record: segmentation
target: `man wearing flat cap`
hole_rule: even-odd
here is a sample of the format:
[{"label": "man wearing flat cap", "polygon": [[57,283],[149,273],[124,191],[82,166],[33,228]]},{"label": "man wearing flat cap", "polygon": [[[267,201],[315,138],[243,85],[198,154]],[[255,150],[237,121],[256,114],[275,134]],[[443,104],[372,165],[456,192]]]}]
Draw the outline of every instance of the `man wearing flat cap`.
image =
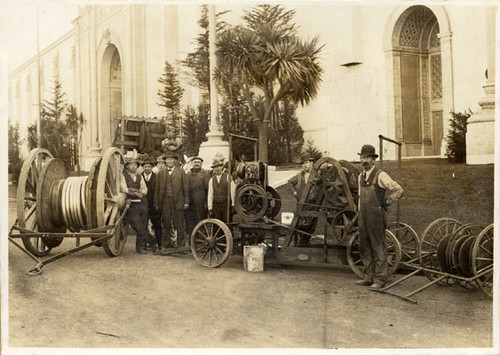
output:
[{"label": "man wearing flat cap", "polygon": [[207,205],[208,185],[210,178],[210,173],[202,168],[203,159],[200,157],[193,157],[190,161],[192,166],[190,170],[187,174],[189,183],[189,197],[190,203],[189,207],[186,211],[186,231],[189,236],[196,225],[196,224],[207,217]]},{"label": "man wearing flat cap", "polygon": [[165,154],[166,165],[166,169],[159,172],[156,178],[154,204],[157,211],[161,214],[162,228],[162,249],[174,247],[171,239],[172,231],[172,223],[177,231],[177,246],[184,247],[185,239],[184,211],[189,207],[189,190],[188,179],[183,169],[176,165],[177,155],[170,153]]},{"label": "man wearing flat cap", "polygon": [[120,192],[126,194],[127,198],[132,199],[133,201],[127,211],[125,217],[127,221],[136,233],[136,252],[140,254],[146,254],[145,248],[147,242],[150,242],[153,238],[149,232],[147,226],[148,217],[147,212],[148,211],[146,197],[148,190],[143,178],[137,171],[140,162],[135,158],[126,158],[125,169],[121,177]]},{"label": "man wearing flat cap", "polygon": [[153,171],[154,162],[150,160],[145,160],[142,165],[143,171],[142,176],[146,185],[148,191],[147,194],[148,215],[152,225],[156,240],[158,248],[161,248],[162,234],[161,221],[161,217],[157,211],[154,206],[154,196],[156,180],[156,175]]},{"label": "man wearing flat cap", "polygon": [[[292,194],[296,199],[298,204],[297,209],[303,211],[309,211],[317,209],[314,205],[317,203],[318,194],[319,194],[318,178],[313,169],[315,159],[308,155],[304,155],[301,160],[302,166],[302,171],[290,179],[289,178],[288,182],[292,189]],[[317,218],[309,217],[302,217],[299,221],[297,228],[310,234],[314,233],[316,226]],[[308,246],[311,236],[299,233],[298,236],[298,244],[301,246]]]},{"label": "man wearing flat cap", "polygon": [[359,176],[359,217],[358,221],[359,231],[359,240],[360,256],[365,268],[364,272],[365,274],[364,279],[357,281],[358,285],[368,286],[372,289],[380,289],[384,287],[387,280],[387,272],[388,268],[387,259],[387,251],[385,243],[385,232],[387,225],[387,210],[389,205],[398,201],[403,194],[403,190],[400,185],[393,180],[387,173],[379,169],[375,165],[375,160],[378,156],[375,152],[375,147],[371,145],[363,145],[359,154],[362,165],[364,171]]}]

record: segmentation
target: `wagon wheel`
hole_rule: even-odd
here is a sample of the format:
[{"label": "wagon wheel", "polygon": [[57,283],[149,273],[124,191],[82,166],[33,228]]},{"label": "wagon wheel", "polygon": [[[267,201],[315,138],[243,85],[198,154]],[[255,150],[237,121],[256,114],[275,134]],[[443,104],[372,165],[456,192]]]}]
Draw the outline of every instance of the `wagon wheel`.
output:
[{"label": "wagon wheel", "polygon": [[[17,222],[20,227],[26,228],[34,231],[38,231],[38,222],[36,217],[37,201],[36,197],[40,174],[47,161],[53,157],[51,153],[47,150],[42,148],[37,148],[30,151],[22,166],[18,182],[17,196]],[[52,247],[48,246],[41,237],[22,237],[22,241],[26,249],[34,255],[39,257],[48,255]]]},{"label": "wagon wheel", "polygon": [[268,205],[266,215],[267,218],[272,219],[280,212],[281,208],[281,201],[279,193],[272,187],[267,185],[266,190],[266,194],[268,198]]},{"label": "wagon wheel", "polygon": [[[98,227],[111,226],[116,223],[120,216],[120,202],[123,197],[120,191],[120,186],[124,163],[124,159],[119,149],[114,147],[109,147],[104,154],[99,169],[96,190],[96,214]],[[123,251],[126,240],[126,233],[115,232],[113,236],[102,243],[103,248],[107,255],[112,257],[120,255]]]},{"label": "wagon wheel", "polygon": [[266,192],[263,187],[253,184],[249,184],[241,187],[237,192],[235,198],[235,208],[237,213],[246,221],[253,221],[257,220],[265,215],[267,211],[268,207],[268,201]]},{"label": "wagon wheel", "polygon": [[489,224],[476,238],[471,251],[471,263],[473,274],[475,276],[486,270],[492,269],[491,271],[486,273],[485,275],[477,279],[482,290],[491,297],[493,297],[493,264],[494,260],[493,256],[494,250],[494,235],[493,224]]},{"label": "wagon wheel", "polygon": [[233,240],[231,232],[228,226],[223,222],[217,219],[205,219],[198,223],[193,230],[190,241],[191,248],[193,255],[198,262],[204,266],[214,268],[220,266],[228,259],[232,252],[233,246]]},{"label": "wagon wheel", "polygon": [[[439,264],[438,255],[438,242],[444,237],[448,235],[452,235],[463,223],[451,218],[445,217],[437,219],[429,224],[424,231],[420,239],[419,248],[419,257],[420,265],[426,267],[440,271],[443,271]],[[435,274],[430,272],[425,272],[426,277],[431,281],[439,277]],[[446,278],[439,282],[442,284],[449,284],[453,283],[453,280]]]},{"label": "wagon wheel", "polygon": [[[365,278],[365,274],[364,271],[365,267],[361,259],[359,247],[359,233],[352,236],[347,245],[346,255],[348,263],[352,271],[361,278]],[[385,240],[387,252],[387,258],[388,266],[387,277],[393,274],[397,269],[401,260],[401,246],[399,242],[392,232],[386,230],[385,233],[386,240]]]},{"label": "wagon wheel", "polygon": [[[470,237],[476,237],[485,227],[475,224],[469,223],[461,227],[453,234],[449,240],[448,245],[446,251],[446,260],[448,272],[457,275],[463,275],[460,268],[459,258],[458,254],[461,246],[466,239]],[[478,282],[476,281],[469,282],[453,278],[453,281],[460,286],[467,289],[477,289],[480,287]]]},{"label": "wagon wheel", "polygon": [[358,233],[357,220],[357,214],[355,211],[348,209],[341,211],[332,219],[331,224],[333,231],[334,236],[339,243],[345,245],[348,241],[350,236],[354,233]]},{"label": "wagon wheel", "polygon": [[419,251],[419,239],[418,235],[413,228],[409,225],[405,223],[401,222],[392,222],[388,225],[387,229],[393,233],[401,244],[402,260],[404,262],[408,262],[412,260],[418,259]]}]

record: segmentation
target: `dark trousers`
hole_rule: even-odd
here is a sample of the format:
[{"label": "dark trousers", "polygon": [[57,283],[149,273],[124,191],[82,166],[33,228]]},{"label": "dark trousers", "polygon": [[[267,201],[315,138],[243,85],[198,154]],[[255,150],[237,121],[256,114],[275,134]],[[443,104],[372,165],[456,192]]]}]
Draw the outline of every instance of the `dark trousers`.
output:
[{"label": "dark trousers", "polygon": [[147,242],[153,239],[147,228],[147,223],[148,219],[147,210],[141,203],[132,203],[127,211],[126,215],[126,219],[129,224],[136,233],[136,250],[140,250],[144,249]]},{"label": "dark trousers", "polygon": [[212,206],[213,218],[219,219],[225,223],[228,223],[227,218],[227,201],[219,202],[214,201]]},{"label": "dark trousers", "polygon": [[185,227],[184,222],[184,210],[176,210],[174,202],[172,198],[167,197],[164,201],[161,214],[162,232],[162,247],[172,247],[171,235],[172,237],[172,224],[177,232],[177,246],[184,246]]},{"label": "dark trousers", "polygon": [[160,213],[153,208],[155,207],[148,209],[149,219],[150,221],[151,219],[152,227],[152,228],[154,232],[157,244],[160,247],[162,244],[162,234],[161,217]]},{"label": "dark trousers", "polygon": [[186,231],[189,236],[197,224],[202,220],[207,218],[207,214],[206,205],[204,202],[202,203],[191,202],[190,206],[185,212]]},{"label": "dark trousers", "polygon": [[385,240],[386,218],[386,212],[382,209],[376,206],[368,206],[360,210],[358,223],[359,227],[359,245],[361,261],[365,267],[366,280],[375,282],[380,284],[385,285],[387,278],[388,265],[387,262],[387,252]]}]

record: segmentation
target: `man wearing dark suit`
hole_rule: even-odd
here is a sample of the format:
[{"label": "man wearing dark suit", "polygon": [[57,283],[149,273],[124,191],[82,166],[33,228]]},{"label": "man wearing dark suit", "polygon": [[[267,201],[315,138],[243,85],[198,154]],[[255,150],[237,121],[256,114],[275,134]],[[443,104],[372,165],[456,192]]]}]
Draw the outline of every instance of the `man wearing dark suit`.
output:
[{"label": "man wearing dark suit", "polygon": [[142,166],[143,166],[143,171],[142,175],[148,190],[146,197],[147,197],[147,203],[149,220],[151,221],[156,240],[157,245],[159,250],[161,250],[162,240],[161,215],[156,210],[154,206],[154,196],[156,179],[156,175],[153,171],[153,161],[145,161]]},{"label": "man wearing dark suit", "polygon": [[192,167],[187,174],[189,182],[190,201],[190,205],[186,212],[186,228],[189,236],[196,225],[196,224],[207,217],[207,202],[208,184],[211,176],[209,172],[201,168],[203,159],[199,157],[193,157],[191,160]]},{"label": "man wearing dark suit", "polygon": [[188,179],[183,169],[175,165],[176,155],[169,153],[166,157],[166,163],[167,169],[159,172],[156,178],[156,182],[154,200],[155,209],[161,214],[162,228],[162,249],[172,247],[171,234],[172,223],[177,231],[177,246],[184,246],[185,227],[184,222],[184,212],[189,206],[189,188]]}]

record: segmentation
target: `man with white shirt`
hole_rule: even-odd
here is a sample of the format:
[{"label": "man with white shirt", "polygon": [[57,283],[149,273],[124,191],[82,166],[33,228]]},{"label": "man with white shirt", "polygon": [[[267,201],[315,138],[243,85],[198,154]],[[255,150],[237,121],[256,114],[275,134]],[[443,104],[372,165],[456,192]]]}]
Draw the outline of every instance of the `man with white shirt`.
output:
[{"label": "man with white shirt", "polygon": [[148,222],[146,196],[148,192],[147,187],[141,175],[136,173],[139,166],[139,161],[133,157],[126,160],[125,169],[121,177],[120,191],[128,196],[126,197],[133,200],[132,201],[125,217],[127,221],[136,233],[136,252],[140,254],[145,254],[147,253],[145,249],[146,243],[153,239],[147,228],[147,220]]},{"label": "man with white shirt", "polygon": [[156,179],[156,175],[153,171],[153,161],[146,161],[142,164],[143,170],[142,176],[145,182],[146,186],[148,190],[147,195],[148,219],[151,220],[152,225],[156,240],[157,245],[159,251],[161,248],[162,232],[160,215],[159,214],[154,207],[154,195]]},{"label": "man with white shirt", "polygon": [[184,212],[189,206],[189,190],[188,179],[184,170],[175,164],[177,157],[174,153],[169,153],[165,155],[166,161],[166,169],[159,172],[156,178],[156,182],[154,198],[154,208],[161,214],[162,230],[162,249],[173,247],[171,239],[171,229],[172,223],[177,231],[177,247],[183,247],[185,243],[185,237]]},{"label": "man with white shirt", "polygon": [[[232,210],[234,205],[234,201],[235,187],[230,176],[227,172],[223,172],[223,168],[224,164],[222,160],[214,159],[213,163],[211,167],[213,170],[213,175],[210,180],[208,186],[207,204],[209,217],[218,219],[228,224],[227,212],[228,204],[231,203]],[[228,184],[231,184],[231,200],[230,202],[228,197]]]},{"label": "man with white shirt", "polygon": [[385,230],[387,226],[387,209],[389,205],[398,201],[403,194],[403,190],[400,185],[393,180],[387,173],[375,167],[375,160],[378,156],[375,152],[375,147],[371,145],[363,145],[360,155],[360,159],[364,170],[359,177],[359,217],[358,221],[359,231],[359,240],[360,256],[365,268],[364,272],[365,276],[363,280],[356,281],[358,285],[368,286],[372,289],[380,289],[384,287],[387,280],[387,272],[388,268],[387,259],[387,253],[385,241]]}]

